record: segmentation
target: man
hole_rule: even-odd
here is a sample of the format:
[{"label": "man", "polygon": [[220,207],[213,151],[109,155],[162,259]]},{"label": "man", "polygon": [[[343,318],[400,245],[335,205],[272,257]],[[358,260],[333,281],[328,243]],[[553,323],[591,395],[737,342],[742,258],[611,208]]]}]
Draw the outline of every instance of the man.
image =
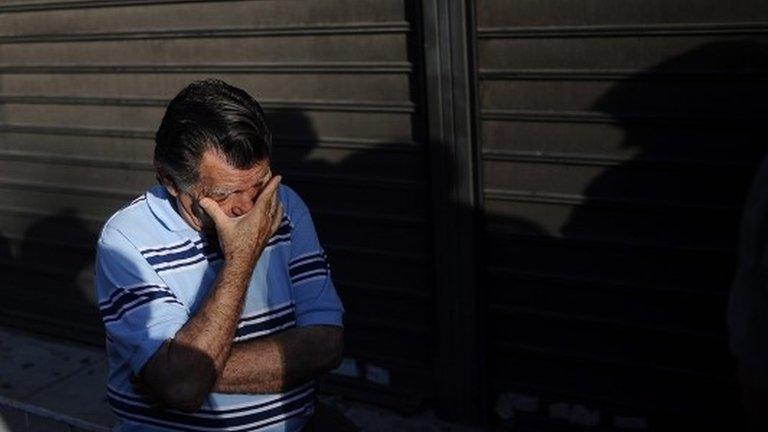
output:
[{"label": "man", "polygon": [[271,135],[261,107],[244,91],[214,79],[190,84],[170,102],[156,136],[154,160],[159,183],[107,220],[99,239],[95,278],[100,310],[106,332],[109,361],[108,398],[119,420],[117,431],[197,430],[235,430],[298,431],[304,426],[313,412],[315,401],[313,378],[339,364],[342,347],[342,306],[331,280],[326,258],[316,236],[308,209],[299,197],[271,173],[269,154]]}]

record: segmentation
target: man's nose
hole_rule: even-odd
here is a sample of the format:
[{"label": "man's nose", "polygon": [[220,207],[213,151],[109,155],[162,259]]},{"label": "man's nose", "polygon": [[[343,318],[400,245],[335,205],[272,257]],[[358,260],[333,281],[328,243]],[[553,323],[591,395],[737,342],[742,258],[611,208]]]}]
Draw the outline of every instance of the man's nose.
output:
[{"label": "man's nose", "polygon": [[235,217],[243,215],[249,212],[253,207],[255,203],[256,195],[251,193],[241,193],[243,194],[238,194],[237,201],[233,204],[232,209],[232,213]]}]

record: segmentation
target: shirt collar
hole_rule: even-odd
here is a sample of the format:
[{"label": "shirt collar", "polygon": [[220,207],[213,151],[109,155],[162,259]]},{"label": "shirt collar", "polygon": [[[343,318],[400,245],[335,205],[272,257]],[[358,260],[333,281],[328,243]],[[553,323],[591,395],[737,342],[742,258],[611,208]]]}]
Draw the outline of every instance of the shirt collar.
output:
[{"label": "shirt collar", "polygon": [[175,198],[169,194],[165,187],[161,185],[155,185],[147,191],[146,195],[148,206],[156,218],[168,229],[175,232],[180,231],[195,231],[181,216],[177,211]]}]

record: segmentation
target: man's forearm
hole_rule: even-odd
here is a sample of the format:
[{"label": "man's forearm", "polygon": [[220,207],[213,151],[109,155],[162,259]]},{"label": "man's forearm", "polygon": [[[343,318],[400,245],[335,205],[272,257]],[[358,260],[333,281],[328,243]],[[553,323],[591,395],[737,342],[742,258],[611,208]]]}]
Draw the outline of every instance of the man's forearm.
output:
[{"label": "man's forearm", "polygon": [[311,326],[291,329],[272,336],[233,345],[225,365],[212,391],[227,393],[273,393],[282,391],[303,383],[336,366],[340,360],[343,342],[343,329],[339,327],[325,326]]},{"label": "man's forearm", "polygon": [[237,325],[238,320],[241,314],[246,290],[252,273],[253,267],[246,262],[240,261],[225,262],[217,280],[208,295],[203,306],[185,325],[176,335],[174,339],[174,344],[198,350],[210,357],[217,371],[221,370],[226,362]]}]

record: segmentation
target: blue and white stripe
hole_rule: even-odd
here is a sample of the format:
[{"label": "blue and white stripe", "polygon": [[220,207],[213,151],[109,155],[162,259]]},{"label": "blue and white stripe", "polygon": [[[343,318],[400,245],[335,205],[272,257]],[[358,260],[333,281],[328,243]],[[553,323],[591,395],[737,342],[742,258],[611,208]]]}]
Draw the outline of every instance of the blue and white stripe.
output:
[{"label": "blue and white stripe", "polygon": [[210,262],[213,262],[221,259],[221,252],[216,248],[206,243],[202,238],[194,242],[187,240],[173,244],[142,249],[140,253],[154,269],[158,273],[174,272],[184,270]]},{"label": "blue and white stripe", "polygon": [[[223,255],[219,247],[209,244],[202,238],[195,241],[186,240],[171,244],[154,246],[139,250],[142,255],[157,273],[168,273],[186,270],[194,267],[221,260]],[[267,248],[283,244],[290,244],[293,226],[288,218],[284,216],[278,228],[266,245]]]},{"label": "blue and white stripe", "polygon": [[240,342],[264,336],[296,326],[295,304],[291,301],[276,306],[266,311],[261,311],[243,316],[239,321],[234,338],[234,342]]},{"label": "blue and white stripe", "polygon": [[147,305],[152,302],[172,303],[176,303],[183,306],[169,288],[161,285],[147,284],[137,284],[137,285],[126,287],[116,289],[109,298],[99,303],[99,309],[104,325],[120,320],[126,314]]},{"label": "blue and white stripe", "polygon": [[195,242],[195,246],[200,250],[209,262],[217,261],[222,259],[223,255],[221,249],[216,245],[209,244],[205,240],[201,238]]},{"label": "blue and white stripe", "polygon": [[311,382],[284,393],[258,403],[243,403],[215,409],[204,407],[194,413],[185,413],[172,409],[159,410],[152,408],[146,399],[121,392],[110,386],[107,387],[107,399],[118,417],[138,423],[184,431],[256,431],[299,415],[310,415],[314,408],[314,383]]},{"label": "blue and white stripe", "polygon": [[315,280],[325,278],[330,275],[330,268],[327,262],[327,254],[323,251],[318,251],[301,255],[292,260],[289,264],[289,273],[291,282],[294,286]]},{"label": "blue and white stripe", "polygon": [[281,244],[290,244],[293,229],[293,225],[287,215],[283,215],[281,222],[279,226],[275,232],[269,240],[265,248],[269,248]]},{"label": "blue and white stripe", "polygon": [[146,194],[142,194],[136,198],[128,204],[125,208],[130,207],[141,202],[146,201]]}]

